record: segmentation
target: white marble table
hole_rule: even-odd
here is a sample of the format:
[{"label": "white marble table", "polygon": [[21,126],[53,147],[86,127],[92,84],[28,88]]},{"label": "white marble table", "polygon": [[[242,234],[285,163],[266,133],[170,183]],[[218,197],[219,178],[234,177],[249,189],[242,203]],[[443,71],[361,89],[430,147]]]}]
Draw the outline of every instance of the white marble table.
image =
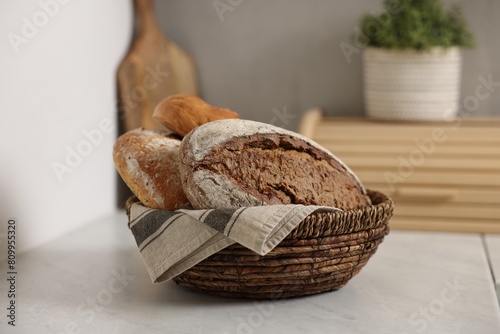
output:
[{"label": "white marble table", "polygon": [[490,262],[492,274],[495,281],[498,300],[500,305],[500,235],[487,235],[483,238],[485,238],[485,242],[487,249],[487,253]]},{"label": "white marble table", "polygon": [[[389,333],[393,334],[414,333],[475,333],[487,334],[500,333],[500,312],[494,289],[494,284],[480,235],[468,234],[401,232],[393,231],[381,245],[378,251],[365,268],[343,288],[337,291],[309,297],[286,300],[257,302],[246,300],[218,298],[193,292],[177,286],[172,282],[156,285],[151,283],[133,239],[127,228],[125,214],[121,213],[98,222],[63,238],[18,257],[18,301],[16,328],[6,325],[6,280],[2,277],[0,284],[1,333],[143,333],[276,333]],[[0,266],[5,275],[5,262]]]}]

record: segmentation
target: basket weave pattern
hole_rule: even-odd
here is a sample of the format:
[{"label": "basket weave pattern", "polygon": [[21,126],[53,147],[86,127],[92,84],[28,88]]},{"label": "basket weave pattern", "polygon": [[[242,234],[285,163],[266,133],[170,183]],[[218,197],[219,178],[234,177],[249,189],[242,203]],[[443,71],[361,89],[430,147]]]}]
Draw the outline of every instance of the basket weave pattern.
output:
[{"label": "basket weave pattern", "polygon": [[316,212],[305,218],[281,243],[265,256],[261,256],[237,244],[227,247],[174,278],[174,281],[183,286],[217,296],[267,299],[293,297],[314,294],[338,289],[345,285],[367,262],[389,231],[388,223],[393,214],[393,202],[380,192],[368,191],[373,205],[357,210],[338,212]]}]

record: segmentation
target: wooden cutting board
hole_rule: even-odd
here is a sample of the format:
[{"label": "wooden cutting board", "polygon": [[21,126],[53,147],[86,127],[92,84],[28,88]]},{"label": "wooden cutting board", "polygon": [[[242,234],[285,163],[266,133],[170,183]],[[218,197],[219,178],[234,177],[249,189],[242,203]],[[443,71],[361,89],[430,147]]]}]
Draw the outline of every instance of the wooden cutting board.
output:
[{"label": "wooden cutting board", "polygon": [[197,82],[195,68],[191,56],[164,35],[155,17],[152,0],[134,0],[135,12],[135,33],[131,48],[118,68],[117,75],[118,91],[120,103],[120,116],[123,131],[128,131],[139,127],[154,128],[162,128],[152,117],[155,106],[162,100],[171,95],[180,93],[197,95]]}]

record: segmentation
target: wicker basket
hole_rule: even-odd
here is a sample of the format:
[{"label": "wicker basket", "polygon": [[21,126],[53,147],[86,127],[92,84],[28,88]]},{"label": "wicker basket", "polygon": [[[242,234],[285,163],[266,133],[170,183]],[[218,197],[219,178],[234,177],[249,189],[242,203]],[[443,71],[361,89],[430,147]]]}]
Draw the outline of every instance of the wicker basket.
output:
[{"label": "wicker basket", "polygon": [[367,262],[389,231],[388,222],[393,212],[393,203],[387,196],[374,191],[368,191],[373,204],[362,209],[340,212],[328,212],[311,214],[303,221],[275,248],[265,256],[261,256],[239,245],[233,245],[215,254],[174,278],[174,281],[183,286],[217,296],[268,299],[292,297],[315,294],[338,289],[345,285]]}]

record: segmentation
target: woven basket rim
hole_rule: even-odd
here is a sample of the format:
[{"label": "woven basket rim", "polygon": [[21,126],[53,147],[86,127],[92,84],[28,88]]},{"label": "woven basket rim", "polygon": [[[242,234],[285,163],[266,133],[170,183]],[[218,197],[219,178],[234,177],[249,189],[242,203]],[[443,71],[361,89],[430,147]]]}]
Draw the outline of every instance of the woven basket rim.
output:
[{"label": "woven basket rim", "polygon": [[308,215],[284,240],[297,239],[304,239],[326,237],[346,234],[363,231],[379,227],[388,223],[388,218],[392,217],[394,205],[392,200],[387,196],[380,192],[372,190],[367,190],[367,193],[371,200],[372,204],[359,209],[330,212],[316,212]]},{"label": "woven basket rim", "polygon": [[[363,231],[372,228],[379,227],[388,221],[388,218],[392,216],[394,206],[393,202],[389,197],[382,193],[374,190],[367,189],[367,193],[371,200],[372,204],[359,209],[330,212],[318,211],[310,214],[292,230],[285,240],[304,239],[312,238],[327,237],[342,234],[346,234]],[[144,205],[134,194],[126,202],[126,211],[130,220],[130,208],[135,203],[140,203]],[[157,211],[162,209],[153,209]]]},{"label": "woven basket rim", "polygon": [[[340,213],[344,213],[364,211],[368,208],[373,207],[380,207],[385,204],[389,205],[392,209],[393,204],[392,200],[384,194],[378,191],[367,189],[367,193],[371,200],[372,200],[372,204],[362,208],[358,209],[347,210],[337,211]],[[128,216],[130,213],[130,209],[132,205],[136,203],[141,203],[143,206],[148,207],[142,203],[135,195],[131,195],[127,200],[125,204],[125,208]],[[380,196],[376,199],[376,203],[373,203],[373,195],[377,195]],[[165,211],[169,210],[156,209],[152,210]],[[185,210],[190,210],[188,209],[182,209]]]}]

